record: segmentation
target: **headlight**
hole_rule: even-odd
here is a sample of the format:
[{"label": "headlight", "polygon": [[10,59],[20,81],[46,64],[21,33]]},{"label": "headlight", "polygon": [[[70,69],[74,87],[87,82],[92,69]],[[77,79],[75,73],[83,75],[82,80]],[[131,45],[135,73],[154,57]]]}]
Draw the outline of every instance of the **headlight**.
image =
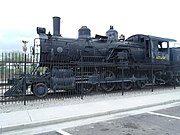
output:
[{"label": "headlight", "polygon": [[46,29],[45,28],[37,27],[37,34],[46,34]]}]

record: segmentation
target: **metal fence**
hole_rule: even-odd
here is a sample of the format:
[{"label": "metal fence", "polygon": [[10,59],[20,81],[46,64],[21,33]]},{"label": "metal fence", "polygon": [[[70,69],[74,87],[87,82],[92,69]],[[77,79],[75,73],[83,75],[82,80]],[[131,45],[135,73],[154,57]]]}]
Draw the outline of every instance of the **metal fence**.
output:
[{"label": "metal fence", "polygon": [[[124,62],[119,63],[116,67],[113,63],[97,62],[95,61],[101,61],[101,57],[81,57],[80,61],[74,63],[70,61],[69,62],[53,63],[54,68],[49,71],[49,68],[47,68],[51,63],[41,63],[41,66],[39,66],[38,57],[34,57],[29,54],[19,53],[15,52],[13,53],[2,53],[0,57],[0,102],[3,104],[9,103],[24,102],[24,104],[30,101],[35,100],[39,101],[40,100],[63,98],[70,98],[75,97],[83,99],[85,95],[89,94],[90,92],[95,94],[100,93],[106,94],[113,91],[123,93],[130,89],[135,89],[133,82],[137,81],[136,85],[142,85],[147,76],[139,76],[140,79],[138,81],[138,77],[131,76],[129,82],[129,77],[127,76],[126,69],[131,68],[136,65],[128,65]],[[149,76],[152,76],[152,81],[148,82],[151,86],[151,91],[153,91],[154,85],[154,64],[149,68],[150,72]],[[142,88],[148,85],[138,86]],[[173,85],[175,89],[175,82]],[[44,86],[45,83],[48,86]],[[46,94],[46,90],[49,92]],[[145,71],[142,70],[142,72],[147,72]],[[140,82],[140,84],[137,83]]]}]

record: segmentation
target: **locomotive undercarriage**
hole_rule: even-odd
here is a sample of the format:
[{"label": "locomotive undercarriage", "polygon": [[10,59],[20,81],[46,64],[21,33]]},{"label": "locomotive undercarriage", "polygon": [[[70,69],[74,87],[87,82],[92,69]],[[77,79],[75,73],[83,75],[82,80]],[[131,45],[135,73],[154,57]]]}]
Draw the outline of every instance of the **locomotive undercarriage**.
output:
[{"label": "locomotive undercarriage", "polygon": [[[180,73],[175,74],[171,71],[169,71],[162,67],[156,68],[156,70],[151,70],[150,66],[142,66],[142,67],[137,64],[135,65],[119,65],[113,66],[111,64],[104,66],[104,64],[94,65],[89,63],[88,67],[82,64],[74,66],[68,66],[48,68],[41,76],[37,75],[31,76],[33,75],[27,75],[25,84],[25,78],[23,77],[18,80],[16,79],[11,80],[11,87],[5,94],[5,96],[20,96],[27,92],[24,91],[25,88],[26,90],[30,89],[33,94],[38,97],[42,97],[46,96],[50,92],[67,92],[69,91],[77,93],[84,94],[91,92],[94,90],[99,91],[109,92],[115,90],[130,90],[136,88],[143,88],[148,85],[157,85],[168,84],[172,85],[175,83],[180,85]],[[26,85],[24,89],[24,84]]]}]

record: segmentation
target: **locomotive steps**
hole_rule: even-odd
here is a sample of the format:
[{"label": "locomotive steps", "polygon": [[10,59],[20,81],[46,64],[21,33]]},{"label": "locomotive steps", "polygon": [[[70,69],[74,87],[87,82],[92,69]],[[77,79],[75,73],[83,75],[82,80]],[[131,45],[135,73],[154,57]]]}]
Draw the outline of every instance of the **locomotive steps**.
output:
[{"label": "locomotive steps", "polygon": [[[129,111],[156,106],[173,103],[174,102],[179,102],[180,100],[180,88],[178,88],[174,90],[172,89],[165,93],[159,93],[147,95],[140,95],[132,97],[111,99],[102,101],[91,102],[71,105],[51,107],[47,108],[35,109],[30,110],[18,111],[6,113],[1,113],[0,116],[0,128],[1,126],[0,134],[13,134],[20,131],[22,132],[26,130],[41,128],[42,131],[47,130],[53,130],[51,126],[51,125],[55,125],[69,122],[73,123],[73,121],[81,120],[85,120],[89,118],[93,118],[98,117],[111,115]],[[46,127],[46,129],[42,128],[42,126]],[[75,125],[70,125],[73,126]],[[50,126],[49,128],[47,127]]]}]

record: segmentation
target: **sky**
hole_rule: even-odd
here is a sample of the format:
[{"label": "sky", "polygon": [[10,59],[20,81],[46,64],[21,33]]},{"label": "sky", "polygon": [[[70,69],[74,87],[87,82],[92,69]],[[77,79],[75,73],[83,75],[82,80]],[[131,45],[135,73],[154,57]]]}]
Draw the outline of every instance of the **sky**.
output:
[{"label": "sky", "polygon": [[52,27],[52,17],[57,16],[61,17],[61,25],[60,32],[63,37],[78,38],[78,29],[82,26],[86,26],[91,29],[91,35],[93,38],[95,34],[105,35],[106,31],[108,30],[110,25],[113,25],[119,34],[124,34],[126,38],[132,35],[137,34],[144,34],[162,37],[167,38],[171,38],[175,39],[180,43],[180,15],[179,0],[50,0],[2,0],[0,6],[0,52],[8,51],[22,51],[22,40],[28,40],[28,46],[32,46],[34,38],[38,37],[36,31],[36,27],[45,27],[47,32],[53,33]]}]

